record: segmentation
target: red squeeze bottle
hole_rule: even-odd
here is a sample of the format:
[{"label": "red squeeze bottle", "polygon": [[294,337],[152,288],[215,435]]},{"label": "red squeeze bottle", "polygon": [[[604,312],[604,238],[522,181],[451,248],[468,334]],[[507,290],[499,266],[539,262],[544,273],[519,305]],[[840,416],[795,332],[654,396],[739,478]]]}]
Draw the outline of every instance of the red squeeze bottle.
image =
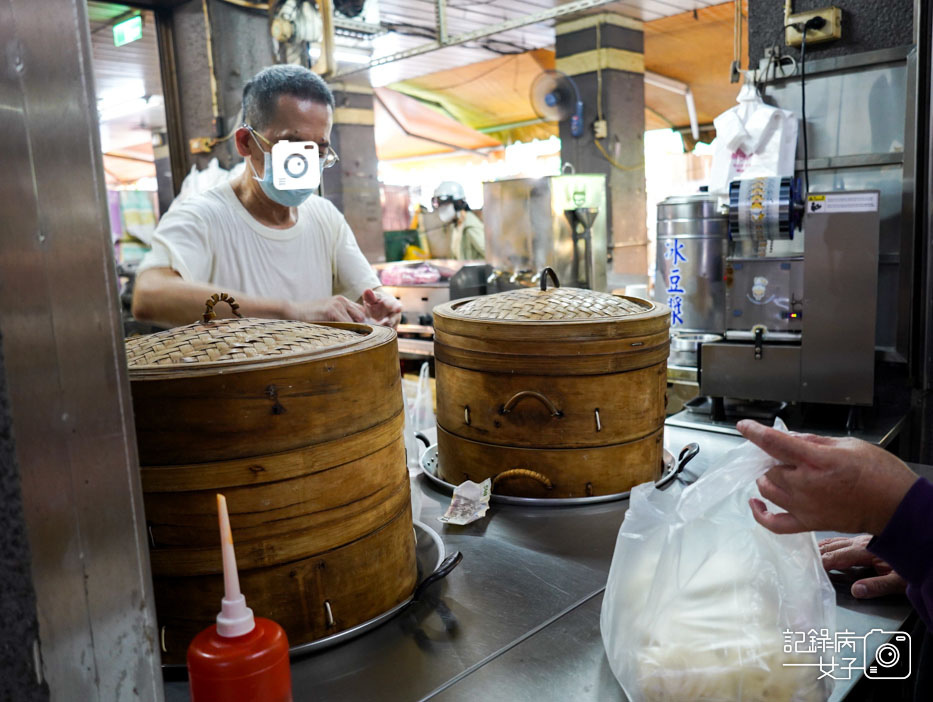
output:
[{"label": "red squeeze bottle", "polygon": [[231,529],[224,495],[217,494],[217,499],[221,538],[225,588],[221,611],[215,624],[200,632],[189,645],[187,656],[191,702],[293,702],[289,661],[289,648],[286,635],[281,626],[271,620],[254,616],[240,590]]}]

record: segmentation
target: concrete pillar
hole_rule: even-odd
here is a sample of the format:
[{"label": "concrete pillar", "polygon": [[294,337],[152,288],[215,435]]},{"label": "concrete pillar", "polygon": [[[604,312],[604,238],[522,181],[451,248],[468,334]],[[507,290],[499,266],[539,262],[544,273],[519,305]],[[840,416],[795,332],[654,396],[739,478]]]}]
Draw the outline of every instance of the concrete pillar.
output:
[{"label": "concrete pillar", "polygon": [[[350,82],[331,85],[336,101],[332,139],[340,159],[337,165],[324,172],[323,192],[346,217],[364,254],[372,261],[384,260],[380,197],[377,175],[373,120],[373,90],[367,83]],[[241,160],[231,140],[217,145],[210,154],[190,154],[187,149],[191,138],[218,136],[214,120],[204,14],[201,1],[197,0],[179,5],[173,10],[172,21],[186,160],[185,172],[194,164],[203,169],[211,158],[217,157],[222,167],[230,168]],[[236,125],[244,84],[258,71],[274,63],[271,39],[266,16],[216,0],[208,0],[213,62],[218,85],[218,103],[221,130],[225,135]]]},{"label": "concrete pillar", "polygon": [[370,262],[385,261],[381,216],[381,207],[374,134],[373,91],[368,85],[340,83],[331,85],[335,98],[336,106],[331,140],[341,160],[335,166],[324,171],[323,193],[345,216],[364,254]]},{"label": "concrete pillar", "polygon": [[[577,139],[570,134],[570,119],[560,123],[561,155],[563,162],[570,162],[578,173],[606,173],[608,185],[610,255],[612,260],[610,271],[618,275],[646,275],[648,268],[648,246],[646,224],[646,197],[644,173],[644,67],[642,22],[616,14],[602,13],[560,23],[556,25],[556,68],[572,77],[577,84],[584,106],[584,134]],[[611,164],[594,143],[593,123],[596,119],[600,91],[603,117],[607,124],[607,137],[599,141],[619,168]]]},{"label": "concrete pillar", "polygon": [[272,42],[266,16],[216,0],[208,0],[213,66],[217,81],[217,102],[220,118],[215,126],[203,5],[200,0],[179,4],[172,11],[172,26],[174,35],[175,61],[179,90],[186,173],[194,163],[202,170],[212,157],[217,157],[221,166],[229,169],[241,160],[231,139],[218,145],[208,154],[191,154],[188,148],[190,139],[215,136],[227,133],[235,126],[241,104],[243,86],[258,71],[273,64]]}]

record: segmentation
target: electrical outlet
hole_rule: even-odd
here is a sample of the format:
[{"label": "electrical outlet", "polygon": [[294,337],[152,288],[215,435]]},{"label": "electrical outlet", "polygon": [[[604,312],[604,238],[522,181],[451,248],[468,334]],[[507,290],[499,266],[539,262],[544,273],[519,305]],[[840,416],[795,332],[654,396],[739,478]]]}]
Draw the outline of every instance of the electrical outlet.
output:
[{"label": "electrical outlet", "polygon": [[202,154],[211,152],[215,142],[215,140],[211,138],[202,137],[200,138],[193,138],[189,140],[189,149],[191,154]]},{"label": "electrical outlet", "polygon": [[[822,9],[798,13],[790,15],[785,19],[785,25],[802,24],[815,17],[820,16],[825,20],[825,24],[820,29],[809,29],[806,36],[808,45],[840,39],[842,35],[842,10],[834,5]],[[785,42],[787,46],[800,46],[802,42],[802,34],[795,27],[787,26],[785,30]]]},{"label": "electrical outlet", "polygon": [[607,124],[606,120],[598,120],[593,122],[593,127],[594,137],[598,139],[603,139],[607,137],[608,131]]}]

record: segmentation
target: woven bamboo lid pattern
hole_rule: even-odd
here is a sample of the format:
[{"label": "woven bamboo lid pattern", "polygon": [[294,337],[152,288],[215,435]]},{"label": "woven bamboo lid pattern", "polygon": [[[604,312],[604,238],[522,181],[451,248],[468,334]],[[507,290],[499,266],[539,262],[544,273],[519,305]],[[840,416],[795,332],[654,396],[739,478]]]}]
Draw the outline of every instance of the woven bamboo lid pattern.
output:
[{"label": "woven bamboo lid pattern", "polygon": [[616,319],[648,312],[654,307],[649,302],[588,290],[573,288],[553,288],[546,290],[528,288],[475,298],[461,305],[452,307],[451,313],[457,317],[480,320],[525,321],[544,322],[551,321],[562,322],[607,319]]},{"label": "woven bamboo lid pattern", "polygon": [[170,366],[199,366],[205,364],[228,364],[270,361],[288,358],[359,341],[365,336],[364,332],[294,321],[242,318],[192,324],[149,335],[127,339],[126,346],[128,364],[131,370],[155,369]]}]

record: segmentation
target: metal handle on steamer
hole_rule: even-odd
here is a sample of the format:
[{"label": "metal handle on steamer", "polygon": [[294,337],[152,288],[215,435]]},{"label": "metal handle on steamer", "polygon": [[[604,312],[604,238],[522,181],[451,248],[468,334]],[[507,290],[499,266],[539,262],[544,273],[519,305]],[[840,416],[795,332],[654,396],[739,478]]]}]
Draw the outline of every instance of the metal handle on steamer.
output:
[{"label": "metal handle on steamer", "polygon": [[224,292],[214,294],[205,301],[205,311],[202,317],[202,323],[208,323],[216,317],[213,307],[219,302],[226,302],[230,307],[233,314],[238,318],[242,318],[242,315],[239,311],[239,305],[233,297]]},{"label": "metal handle on steamer", "polygon": [[516,393],[503,404],[499,410],[499,414],[504,415],[511,413],[518,402],[527,397],[537,400],[543,404],[552,417],[558,418],[563,416],[563,412],[548,398],[544,395],[536,391],[524,390]]},{"label": "metal handle on steamer", "polygon": [[686,466],[699,452],[700,448],[697,443],[689,443],[683,447],[677,459],[675,467],[668,475],[664,476],[655,482],[655,489],[664,489],[676,479],[683,480],[680,476]]},{"label": "metal handle on steamer", "polygon": [[554,270],[550,267],[545,267],[539,272],[540,282],[540,287],[541,291],[547,291],[547,279],[549,276],[555,288],[559,288],[560,284],[559,280]]}]

